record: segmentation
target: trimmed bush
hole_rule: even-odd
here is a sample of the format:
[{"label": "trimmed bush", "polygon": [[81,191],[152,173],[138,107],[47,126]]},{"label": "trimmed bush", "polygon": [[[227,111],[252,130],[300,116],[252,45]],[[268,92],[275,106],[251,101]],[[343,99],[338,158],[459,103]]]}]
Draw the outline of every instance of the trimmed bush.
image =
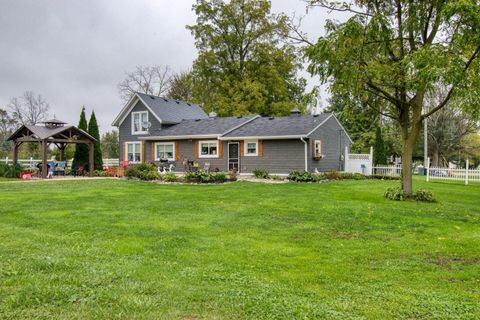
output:
[{"label": "trimmed bush", "polygon": [[187,182],[204,183],[222,183],[226,181],[227,177],[226,173],[222,172],[210,172],[203,170],[197,170],[199,171],[195,171],[187,172],[185,175],[185,179]]},{"label": "trimmed bush", "polygon": [[254,176],[259,179],[265,179],[269,178],[269,172],[265,169],[257,168],[259,169],[254,169],[253,172]]},{"label": "trimmed bush", "polygon": [[397,201],[403,201],[407,199],[407,196],[405,192],[400,188],[389,188],[385,191],[384,195],[386,199]]},{"label": "trimmed bush", "polygon": [[157,169],[155,165],[146,163],[130,166],[125,170],[125,176],[128,178],[137,178],[143,180],[149,181],[154,180],[158,180],[161,178],[157,171]]},{"label": "trimmed bush", "polygon": [[436,202],[436,200],[432,192],[431,192],[427,190],[420,189],[415,192],[414,193],[412,197],[417,201],[426,202]]},{"label": "trimmed bush", "polygon": [[376,174],[374,175],[368,176],[369,179],[373,179],[386,180],[400,180],[400,176],[396,176],[380,175]]},{"label": "trimmed bush", "polygon": [[228,180],[234,182],[232,181],[237,181],[237,175],[238,175],[237,171],[229,171],[228,174]]},{"label": "trimmed bush", "polygon": [[169,172],[165,173],[162,177],[164,181],[169,182],[175,182],[179,179],[178,178],[175,174],[174,172]]},{"label": "trimmed bush", "polygon": [[291,171],[287,178],[289,181],[300,182],[315,182],[319,180],[319,177],[314,174],[311,173],[306,171]]},{"label": "trimmed bush", "polygon": [[322,174],[322,178],[328,180],[342,180],[343,178],[342,174],[340,172],[333,170]]},{"label": "trimmed bush", "polygon": [[99,170],[94,170],[94,176],[99,177],[108,177],[110,176],[108,172],[107,171]]}]

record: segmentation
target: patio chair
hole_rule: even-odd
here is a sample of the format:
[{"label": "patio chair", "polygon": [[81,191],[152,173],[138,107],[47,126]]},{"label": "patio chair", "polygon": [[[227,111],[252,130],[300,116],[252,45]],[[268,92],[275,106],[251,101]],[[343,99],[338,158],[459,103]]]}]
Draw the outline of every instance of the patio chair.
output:
[{"label": "patio chair", "polygon": [[59,161],[56,166],[54,172],[54,174],[58,175],[63,174],[63,176],[66,176],[66,165],[67,165],[66,161]]}]

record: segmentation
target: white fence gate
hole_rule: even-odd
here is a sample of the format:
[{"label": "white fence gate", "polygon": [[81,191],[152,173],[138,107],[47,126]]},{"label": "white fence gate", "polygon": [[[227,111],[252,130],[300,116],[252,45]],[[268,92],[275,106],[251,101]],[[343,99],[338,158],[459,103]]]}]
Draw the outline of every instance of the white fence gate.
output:
[{"label": "white fence gate", "polygon": [[[467,186],[471,182],[480,182],[480,169],[469,169],[469,160],[466,160],[466,168],[450,168],[436,167],[432,167],[428,165],[427,170],[427,182],[431,180],[456,181],[463,181]],[[430,164],[430,159],[428,159],[428,164]]]},{"label": "white fence gate", "polygon": [[371,175],[373,166],[373,148],[371,148],[369,154],[351,154],[348,150],[348,146],[345,149],[345,163],[344,170],[345,172],[365,174],[366,175]]},{"label": "white fence gate", "polygon": [[[26,167],[30,166],[30,164],[35,163],[39,163],[43,160],[39,159],[35,159],[32,158],[28,159],[18,159],[18,163],[23,166]],[[115,159],[111,158],[113,159],[105,158],[107,159],[103,159],[103,164],[107,166],[119,166],[119,159],[117,158]],[[13,163],[13,159],[7,157],[5,158],[0,159],[0,163],[7,163],[5,164]],[[71,167],[73,160],[74,159],[69,159],[71,160],[67,160],[67,167]]]},{"label": "white fence gate", "polygon": [[381,166],[377,166],[373,167],[373,171],[372,169],[374,175],[391,176],[401,176],[402,169],[400,165],[379,165]]}]

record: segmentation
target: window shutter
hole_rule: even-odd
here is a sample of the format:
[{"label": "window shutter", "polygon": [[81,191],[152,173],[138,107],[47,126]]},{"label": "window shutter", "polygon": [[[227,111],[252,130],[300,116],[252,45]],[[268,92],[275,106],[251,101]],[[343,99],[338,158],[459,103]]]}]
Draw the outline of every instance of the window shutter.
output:
[{"label": "window shutter", "polygon": [[178,161],[179,159],[179,144],[177,140],[174,144],[174,151],[175,157],[175,161]]},{"label": "window shutter", "polygon": [[199,148],[198,141],[199,140],[195,141],[194,148],[195,159],[198,159],[199,155],[199,150],[198,150]]},{"label": "window shutter", "polygon": [[145,154],[145,141],[141,141],[141,153],[140,158],[141,156],[140,162],[144,162],[145,158],[144,156]]},{"label": "window shutter", "polygon": [[263,156],[263,142],[262,140],[258,140],[258,151],[257,149],[258,153],[257,151],[259,157]]},{"label": "window shutter", "polygon": [[151,160],[154,161],[155,161],[155,143],[152,142],[151,145]]},{"label": "window shutter", "polygon": [[223,141],[218,141],[218,158],[221,159],[222,159],[223,155]]},{"label": "window shutter", "polygon": [[240,141],[240,155],[238,156],[242,157],[244,154],[244,141]]},{"label": "window shutter", "polygon": [[127,160],[128,159],[127,154],[127,144],[125,141],[123,144],[123,161]]},{"label": "window shutter", "polygon": [[315,153],[315,144],[316,144],[315,140],[312,140],[312,158],[315,159],[316,159],[317,155]]}]

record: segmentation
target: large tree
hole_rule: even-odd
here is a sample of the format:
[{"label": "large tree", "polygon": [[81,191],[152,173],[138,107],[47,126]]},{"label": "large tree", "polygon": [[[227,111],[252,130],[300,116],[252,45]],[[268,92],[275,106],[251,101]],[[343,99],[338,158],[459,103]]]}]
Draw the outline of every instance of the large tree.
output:
[{"label": "large tree", "polygon": [[12,144],[10,141],[6,141],[16,127],[18,123],[16,119],[10,115],[8,111],[0,108],[0,157],[4,157],[9,155],[12,149]]},{"label": "large tree", "polygon": [[181,72],[173,74],[171,78],[169,87],[166,96],[169,98],[189,102],[194,102],[193,93],[193,76],[191,71],[181,71]]},{"label": "large tree", "polygon": [[32,91],[27,91],[21,96],[12,98],[8,106],[12,113],[12,117],[16,119],[20,123],[23,125],[34,125],[46,119],[47,115],[48,115],[49,105],[45,98],[41,94],[36,94]]},{"label": "large tree", "polygon": [[301,102],[306,81],[297,77],[297,72],[300,67],[299,59],[293,46],[285,42],[288,32],[285,15],[272,15],[270,1],[264,0],[197,0],[193,7],[197,16],[196,24],[187,26],[193,35],[199,54],[193,65],[194,87],[194,99],[203,105],[207,111],[215,111],[221,116],[255,113],[263,115],[284,115]]},{"label": "large tree", "polygon": [[107,132],[102,135],[101,141],[103,156],[105,158],[119,158],[119,138],[118,131],[114,130],[110,131],[112,132]]},{"label": "large tree", "polygon": [[[479,104],[480,88],[479,66],[480,42],[480,1],[468,0],[455,0],[451,1],[431,0],[426,1],[394,0],[384,1],[368,0],[341,2],[334,1],[312,0],[309,5],[321,7],[325,9],[350,12],[351,16],[346,22],[326,21],[326,35],[319,38],[316,43],[307,47],[306,51],[310,62],[309,69],[312,74],[319,75],[323,82],[342,86],[355,97],[361,99],[370,96],[378,97],[384,101],[383,107],[376,111],[397,122],[402,143],[402,188],[408,194],[412,194],[412,155],[415,144],[422,129],[423,120],[443,108],[452,100],[461,101],[460,105],[474,116],[478,116],[480,112]],[[427,94],[440,86],[449,88],[445,98],[424,112],[424,101]]]},{"label": "large tree", "polygon": [[[85,144],[81,143],[75,145],[75,150],[73,162],[71,167],[75,170],[79,168],[80,167],[82,167],[86,169],[88,168],[89,154],[88,146]],[[85,112],[85,107],[82,107],[82,108],[78,125],[78,128],[83,130],[86,132],[88,131],[88,127]]]},{"label": "large tree", "polygon": [[99,130],[98,125],[94,111],[92,111],[91,116],[88,123],[88,132],[91,136],[95,138],[96,140],[94,144],[94,169],[97,170],[102,170],[103,168],[102,152],[101,145]]},{"label": "large tree", "polygon": [[141,65],[143,66],[137,66],[134,71],[128,72],[127,71],[125,79],[118,84],[118,90],[121,98],[125,101],[129,100],[134,92],[139,92],[157,96],[162,96],[168,91],[171,77],[171,71],[169,66],[158,65],[148,66]]}]

